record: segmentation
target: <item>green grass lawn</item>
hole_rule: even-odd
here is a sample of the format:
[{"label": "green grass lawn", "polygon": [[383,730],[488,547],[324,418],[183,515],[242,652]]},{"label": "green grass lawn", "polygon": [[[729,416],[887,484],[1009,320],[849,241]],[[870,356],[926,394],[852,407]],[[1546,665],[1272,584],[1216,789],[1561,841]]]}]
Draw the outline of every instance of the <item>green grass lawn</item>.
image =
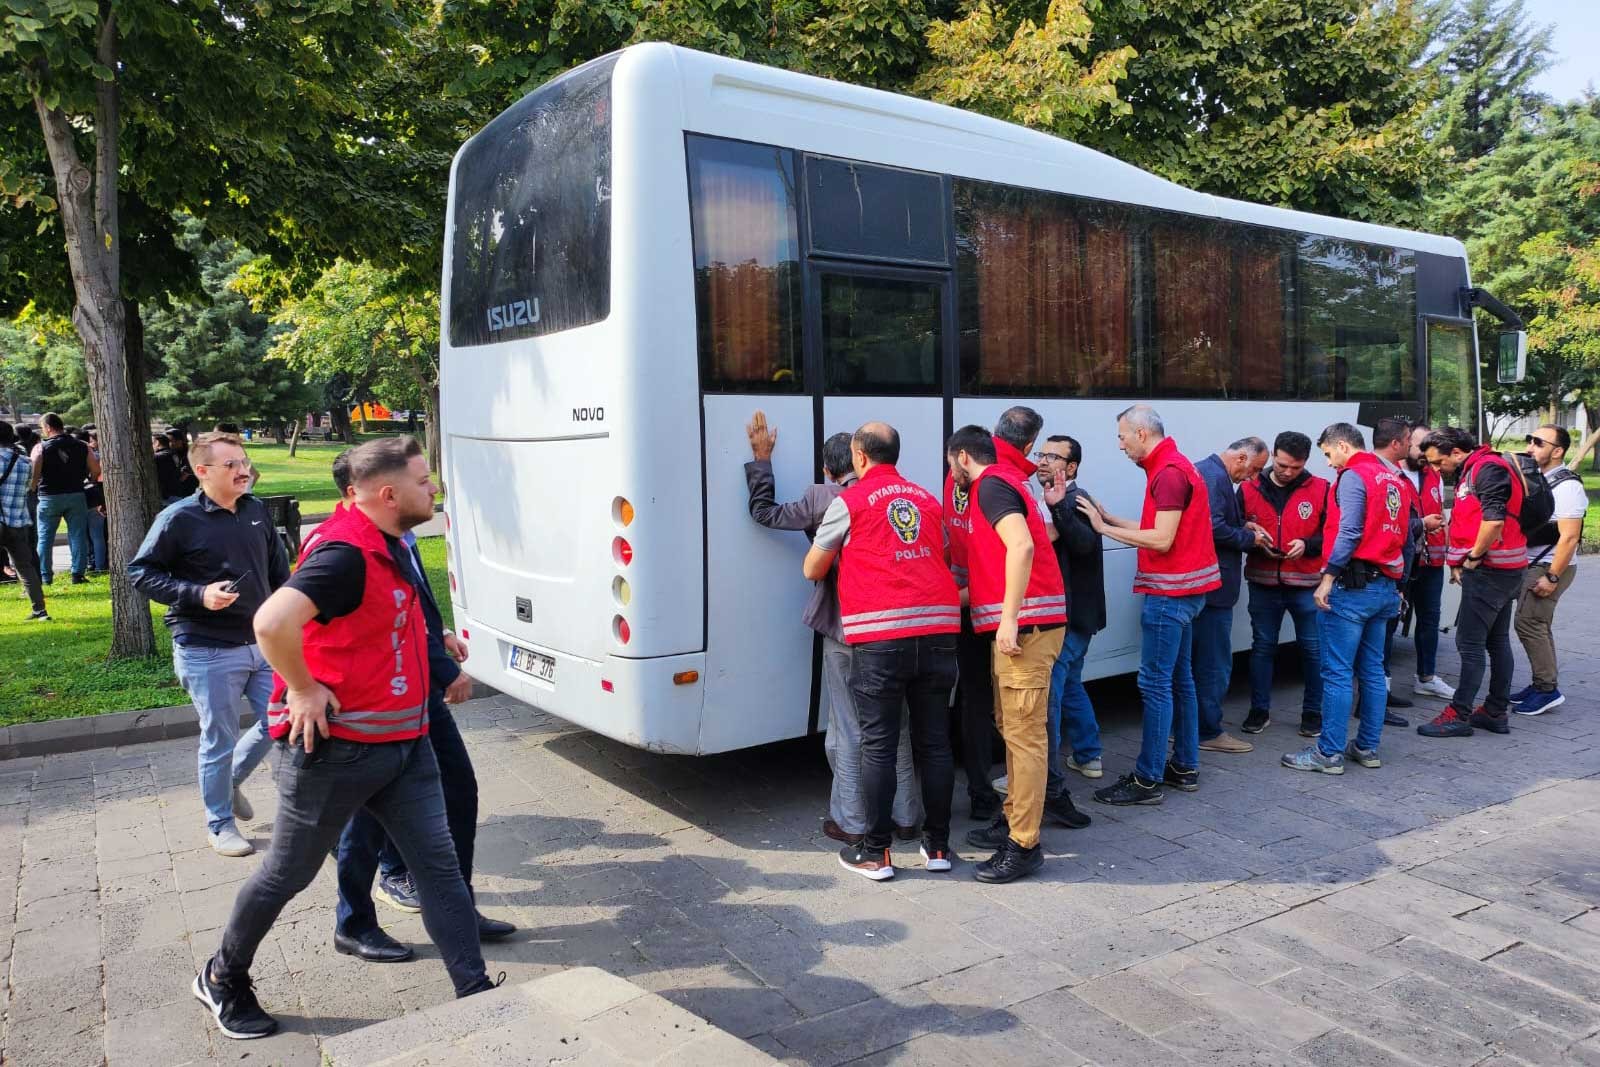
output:
[{"label": "green grass lawn", "polygon": [[253,463],[261,472],[261,478],[252,491],[258,495],[293,495],[299,498],[301,515],[305,516],[320,515],[331,512],[338,498],[330,473],[333,459],[349,445],[343,442],[320,443],[301,442],[294,457],[290,458],[288,446],[256,441],[248,444],[248,453]]},{"label": "green grass lawn", "polygon": [[[165,607],[152,604],[160,653],[152,659],[107,665],[111,626],[108,581],[102,577],[74,587],[63,576],[45,590],[51,623],[27,623],[28,605],[20,585],[0,585],[0,703],[0,725],[189,703],[172,672],[170,639],[159,619]],[[448,626],[451,618],[443,538],[423,539],[420,550],[433,588],[437,593]]]}]

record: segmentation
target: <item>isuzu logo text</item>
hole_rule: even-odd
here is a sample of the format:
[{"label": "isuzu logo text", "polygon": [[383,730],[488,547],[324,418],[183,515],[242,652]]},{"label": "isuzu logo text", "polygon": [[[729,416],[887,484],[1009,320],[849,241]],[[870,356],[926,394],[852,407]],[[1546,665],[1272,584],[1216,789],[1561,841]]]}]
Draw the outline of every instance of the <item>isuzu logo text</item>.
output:
[{"label": "isuzu logo text", "polygon": [[492,306],[487,309],[488,327],[491,332],[497,332],[513,326],[535,324],[539,322],[540,314],[538,297],[531,300],[521,300],[502,305]]}]

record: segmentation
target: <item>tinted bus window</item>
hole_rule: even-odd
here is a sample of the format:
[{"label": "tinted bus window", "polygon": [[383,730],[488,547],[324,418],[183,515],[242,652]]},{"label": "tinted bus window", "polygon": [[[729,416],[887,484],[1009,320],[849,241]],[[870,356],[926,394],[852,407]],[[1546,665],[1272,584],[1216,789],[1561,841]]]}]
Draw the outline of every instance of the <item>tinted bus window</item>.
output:
[{"label": "tinted bus window", "polygon": [[1435,428],[1452,427],[1463,428],[1474,434],[1478,433],[1477,361],[1474,349],[1474,326],[1469,322],[1428,321],[1426,326],[1428,366],[1428,424]]},{"label": "tinted bus window", "polygon": [[831,394],[856,395],[935,395],[939,393],[943,329],[941,287],[937,282],[854,276],[850,274],[823,272],[819,278],[822,319],[821,342],[826,391]]},{"label": "tinted bus window", "polygon": [[949,261],[945,241],[945,207],[942,178],[938,175],[891,168],[832,158],[808,156],[805,161],[812,251],[821,254],[943,265]]},{"label": "tinted bus window", "polygon": [[1300,298],[1299,397],[1308,400],[1415,400],[1418,395],[1415,352],[1416,322],[1414,253],[1323,236],[1304,235],[1299,239],[1297,255],[1298,290]]},{"label": "tinted bus window", "polygon": [[970,394],[1069,396],[1129,395],[1135,390],[1135,298],[1141,245],[1130,212],[1116,206],[1052,193],[957,179],[954,186],[959,288],[961,389]]},{"label": "tinted bus window", "polygon": [[1150,228],[1154,271],[1154,389],[1156,396],[1192,396],[1226,398],[1286,396],[1285,371],[1293,328],[1290,298],[1292,243],[1276,231],[1163,212]]},{"label": "tinted bus window", "polygon": [[494,120],[469,142],[457,163],[455,213],[451,252],[450,343],[456,347],[486,344],[551,333],[604,320],[609,310],[611,145],[610,86],[615,56],[593,62],[544,85]]},{"label": "tinted bus window", "polygon": [[686,138],[695,268],[698,338],[702,386],[707,391],[785,393],[802,391],[801,301],[803,284],[798,237],[795,158],[791,150],[691,135]]}]

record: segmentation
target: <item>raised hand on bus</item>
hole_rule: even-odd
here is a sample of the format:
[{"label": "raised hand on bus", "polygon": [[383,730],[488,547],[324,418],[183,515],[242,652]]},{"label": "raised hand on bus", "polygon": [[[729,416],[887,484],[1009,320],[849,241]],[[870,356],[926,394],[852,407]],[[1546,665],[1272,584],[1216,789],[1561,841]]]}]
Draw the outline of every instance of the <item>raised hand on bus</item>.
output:
[{"label": "raised hand on bus", "polygon": [[747,432],[753,456],[756,461],[770,461],[777,442],[778,432],[775,427],[769,428],[764,412],[758,409],[747,426]]}]

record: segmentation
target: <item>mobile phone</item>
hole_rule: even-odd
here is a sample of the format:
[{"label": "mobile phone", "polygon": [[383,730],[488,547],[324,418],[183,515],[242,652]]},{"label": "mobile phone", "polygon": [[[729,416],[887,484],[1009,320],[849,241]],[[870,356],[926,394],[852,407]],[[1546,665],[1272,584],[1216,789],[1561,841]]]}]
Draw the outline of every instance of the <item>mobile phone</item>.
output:
[{"label": "mobile phone", "polygon": [[244,574],[232,580],[224,587],[224,591],[230,593],[234,593],[238,592],[240,583],[253,572],[247,570]]}]

